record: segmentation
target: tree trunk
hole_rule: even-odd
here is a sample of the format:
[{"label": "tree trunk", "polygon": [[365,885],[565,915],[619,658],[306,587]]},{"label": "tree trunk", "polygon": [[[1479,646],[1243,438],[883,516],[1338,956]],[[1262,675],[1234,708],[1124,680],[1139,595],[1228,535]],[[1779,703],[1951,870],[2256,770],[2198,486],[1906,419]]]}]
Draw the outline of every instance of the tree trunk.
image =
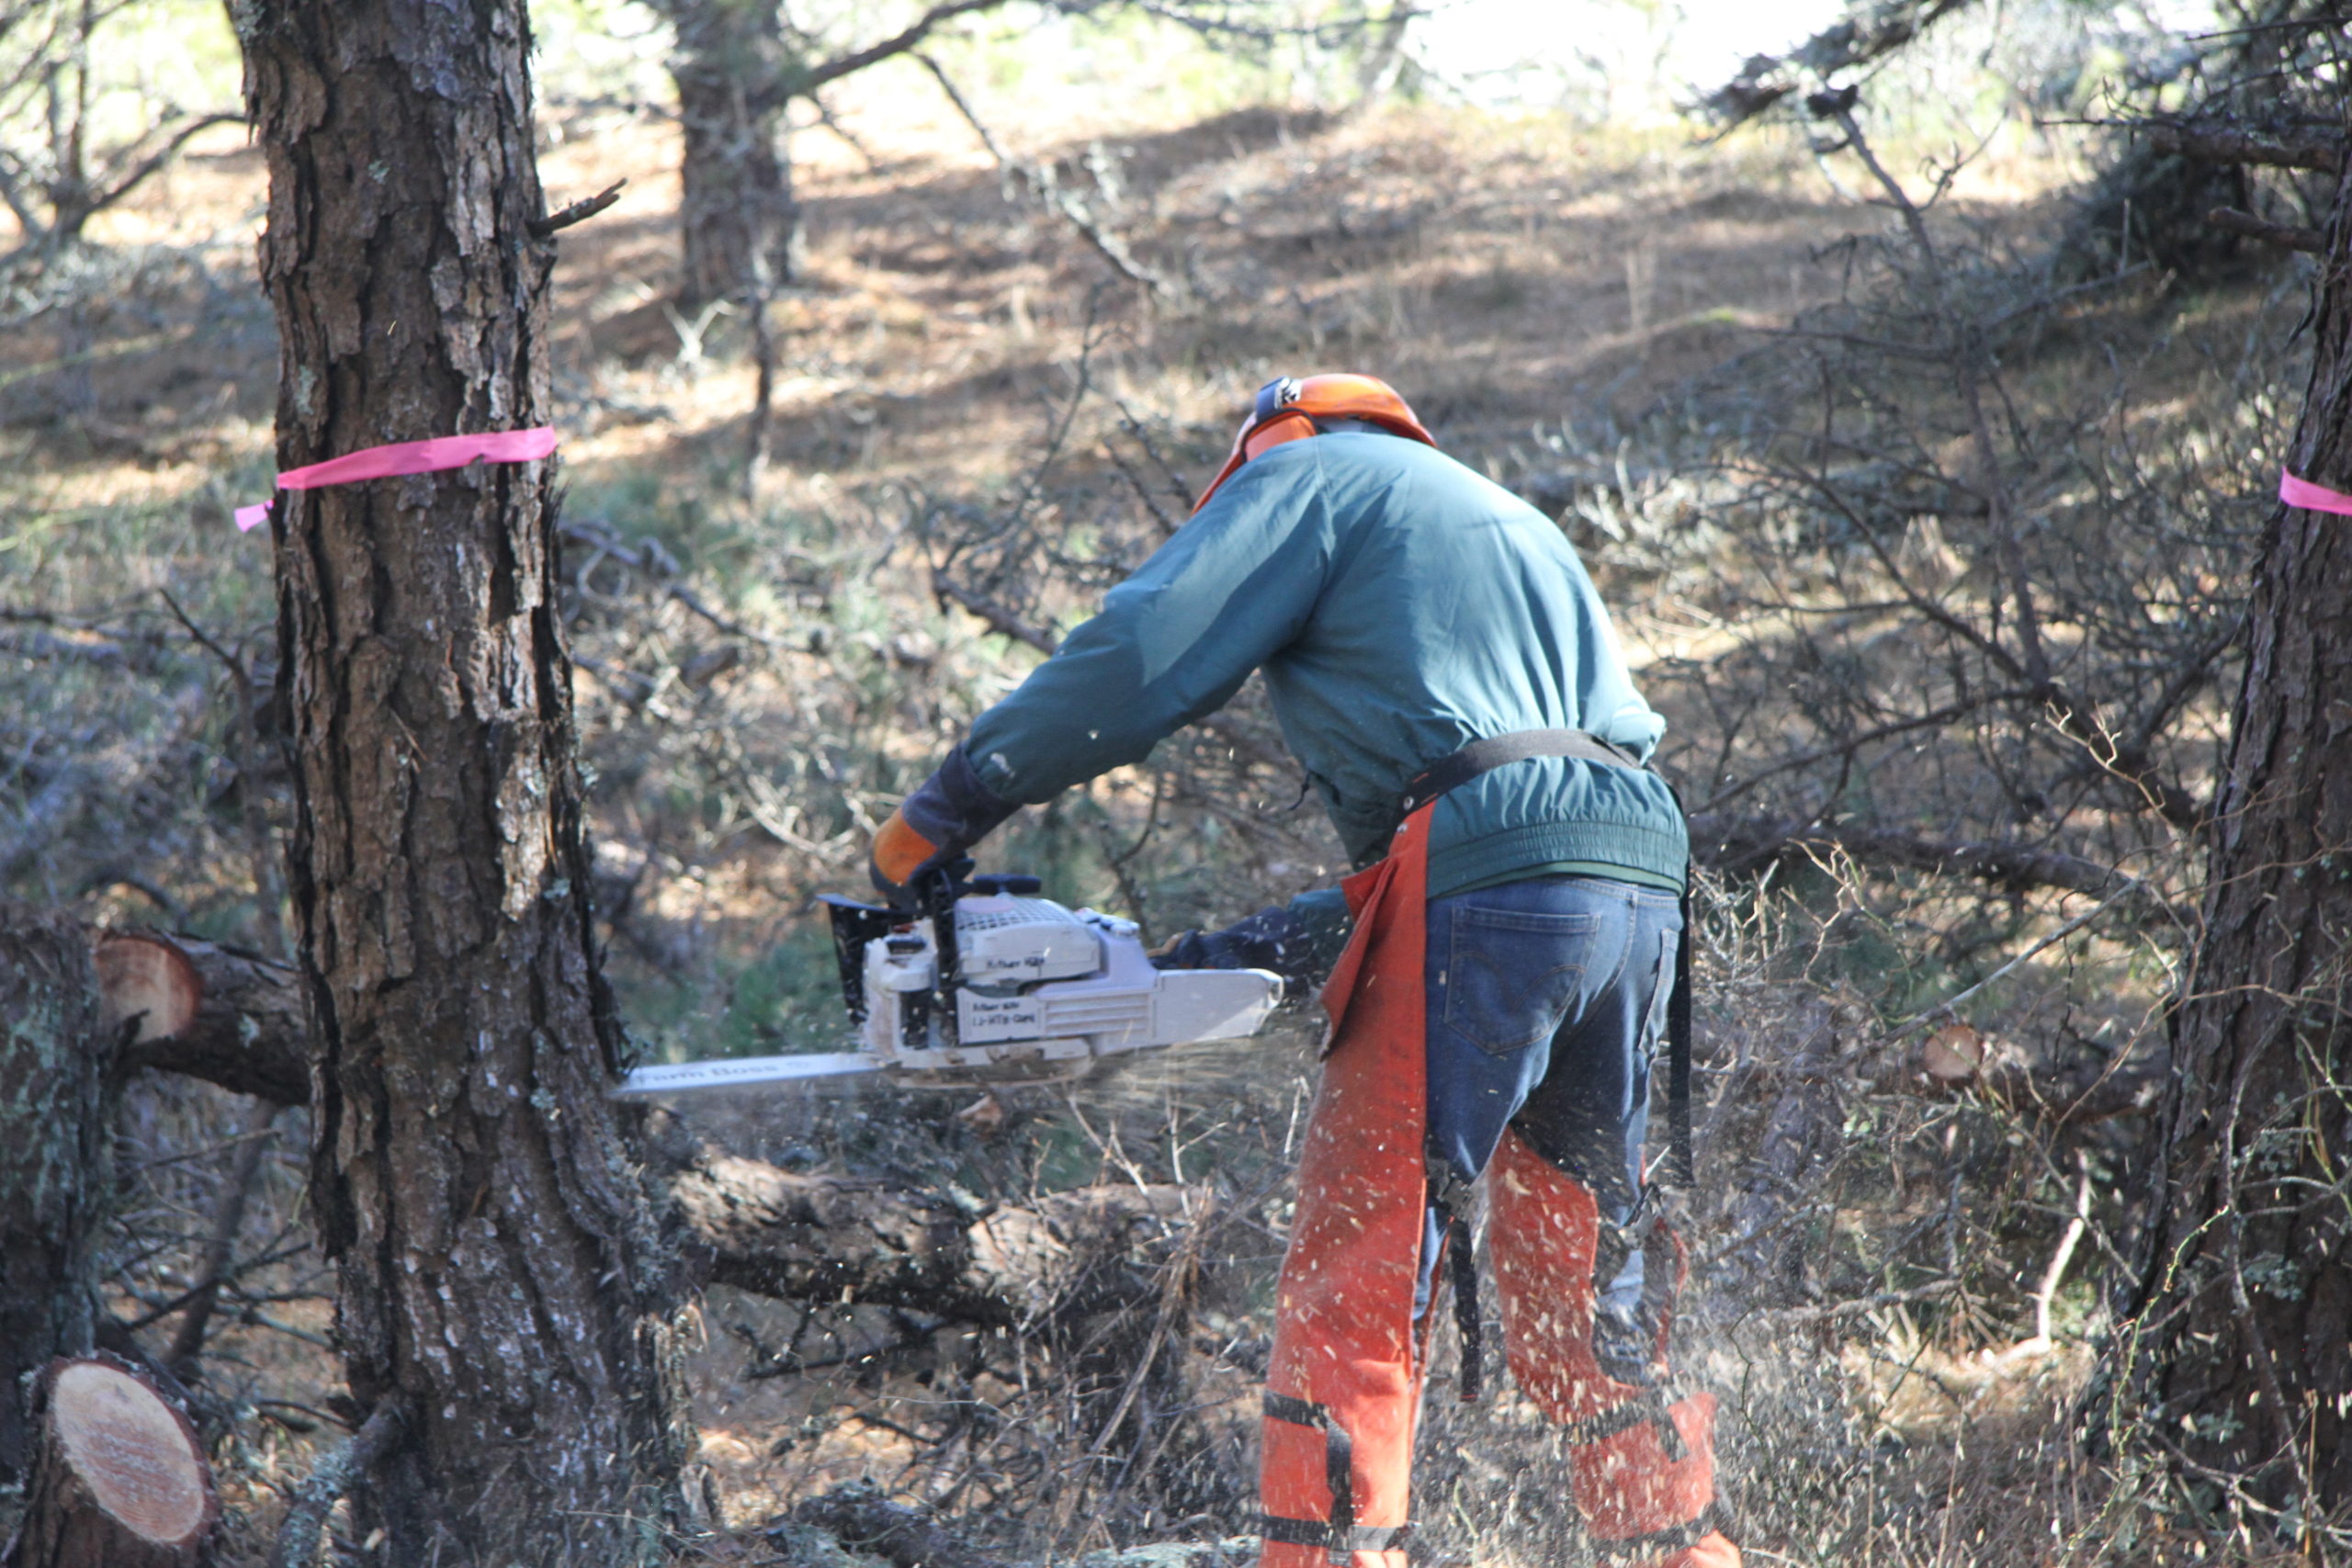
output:
[{"label": "tree trunk", "polygon": [[101,1026],[88,938],[75,922],[0,904],[0,1488],[24,1479],[31,1456],[30,1420],[22,1404],[28,1377],[57,1357],[86,1354],[92,1347],[96,1307],[96,1238],[109,1201],[112,1100],[107,1083],[111,1041]]},{"label": "tree trunk", "polygon": [[[544,466],[500,465],[282,494],[274,520],[282,693],[298,809],[289,871],[314,1055],[311,1209],[339,1278],[338,1337],[355,1398],[401,1413],[401,1439],[366,1475],[357,1501],[393,1565],[655,1562],[667,1532],[687,1526],[689,1428],[679,1382],[676,1266],[607,1093],[624,1043],[594,947],[568,660],[557,612],[553,479]],[[528,27],[523,2],[258,0],[237,6],[249,104],[270,172],[270,212],[259,260],[282,344],[277,457],[284,468],[390,442],[538,424],[548,406],[546,292],[553,245],[528,233],[544,205],[534,162]]]},{"label": "tree trunk", "polygon": [[90,1359],[53,1362],[40,1380],[41,1441],[28,1492],[23,1526],[8,1560],[8,1568],[193,1568],[220,1513],[208,1461],[187,1417],[143,1377],[112,1359]]},{"label": "tree trunk", "polygon": [[713,301],[762,301],[792,277],[799,220],[783,141],[788,56],[775,0],[663,0],[660,7],[674,25],[677,50],[670,64],[683,123],[681,304],[691,310]]},{"label": "tree trunk", "polygon": [[[2118,1371],[2154,1438],[2199,1465],[2251,1475],[2255,1495],[2274,1505],[2300,1495],[2312,1513],[2352,1505],[2352,1453],[2343,1400],[2352,1390],[2352,1224],[2346,1224],[2352,1071],[2352,520],[2283,507],[2268,527],[2255,572],[2245,677],[2233,714],[2233,740],[2215,813],[2205,931],[2173,1023],[2174,1082],[2152,1134],[2151,1166],[2164,1174],[2133,1320],[2118,1338]],[[2320,282],[2312,378],[2289,466],[2297,476],[2352,491],[2352,229],[2341,189]]]}]

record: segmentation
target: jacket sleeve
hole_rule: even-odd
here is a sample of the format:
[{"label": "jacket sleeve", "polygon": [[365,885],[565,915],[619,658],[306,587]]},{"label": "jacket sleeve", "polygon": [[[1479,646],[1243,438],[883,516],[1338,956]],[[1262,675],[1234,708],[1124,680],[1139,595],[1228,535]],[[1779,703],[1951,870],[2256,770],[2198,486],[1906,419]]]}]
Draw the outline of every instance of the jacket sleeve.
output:
[{"label": "jacket sleeve", "polygon": [[1308,622],[1327,580],[1335,544],[1310,440],[1287,444],[1247,465],[1129,579],[1109,592],[1100,614],[1082,625],[1014,691],[977,718],[964,747],[981,784],[1004,802],[1043,804],[1067,787],[1145,758],[1160,739],[1225,705],[1254,669],[1296,637]]}]

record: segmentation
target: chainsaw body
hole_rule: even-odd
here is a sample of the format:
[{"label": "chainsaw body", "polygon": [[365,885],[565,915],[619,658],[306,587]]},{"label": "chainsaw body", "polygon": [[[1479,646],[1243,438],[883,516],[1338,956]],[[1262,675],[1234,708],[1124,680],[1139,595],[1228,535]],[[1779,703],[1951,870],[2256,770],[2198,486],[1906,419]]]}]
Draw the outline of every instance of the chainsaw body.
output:
[{"label": "chainsaw body", "polygon": [[1263,970],[1159,970],[1151,964],[1132,922],[1035,897],[1035,878],[984,875],[967,885],[942,883],[916,913],[828,897],[845,1003],[858,1039],[855,1050],[643,1067],[628,1074],[617,1093],[640,1097],[878,1073],[907,1086],[958,1087],[1078,1077],[1102,1060],[1191,1043],[1241,1038],[1256,1032],[1283,997],[1281,977]]}]

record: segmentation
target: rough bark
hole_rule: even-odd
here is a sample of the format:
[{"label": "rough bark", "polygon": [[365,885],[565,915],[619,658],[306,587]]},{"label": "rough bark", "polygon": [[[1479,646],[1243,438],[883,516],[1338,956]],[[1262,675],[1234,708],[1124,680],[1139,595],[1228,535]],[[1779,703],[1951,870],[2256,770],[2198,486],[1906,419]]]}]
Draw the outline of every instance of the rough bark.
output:
[{"label": "rough bark", "polygon": [[680,302],[689,310],[714,301],[763,300],[792,278],[799,218],[784,149],[786,82],[791,64],[775,0],[661,0],[660,8],[673,22],[677,42],[670,67],[678,98],[683,132]]},{"label": "rough bark", "polygon": [[204,1451],[187,1417],[150,1382],[123,1363],[101,1358],[52,1362],[40,1380],[40,1443],[29,1487],[24,1521],[8,1559],[7,1568],[193,1568],[220,1514]]},{"label": "rough bark", "polygon": [[30,1418],[22,1403],[29,1376],[58,1357],[85,1354],[92,1348],[96,1305],[96,1239],[110,1194],[109,1132],[114,1119],[107,1084],[110,1038],[102,1028],[87,938],[75,922],[0,903],[0,1487],[23,1479],[32,1452]]},{"label": "rough bark", "polygon": [[[314,1055],[311,1209],[339,1278],[338,1334],[354,1397],[403,1413],[401,1438],[356,1494],[392,1563],[651,1562],[668,1530],[690,1527],[687,1423],[678,1381],[677,1269],[606,1089],[624,1045],[594,948],[569,671],[558,617],[552,479],[545,466],[500,465],[282,494],[274,517],[282,714],[293,766],[296,820],[288,869]],[[522,0],[345,6],[315,0],[253,0],[236,6],[249,102],[271,177],[260,268],[282,343],[277,457],[284,468],[390,442],[541,423],[549,404],[546,293],[553,245],[529,230],[545,212],[533,154],[528,26]]]},{"label": "rough bark", "polygon": [[[2135,1313],[2115,1351],[2125,1415],[2145,1418],[2142,1432],[2198,1465],[2250,1475],[2256,1495],[2275,1504],[2301,1494],[2313,1512],[2352,1505],[2352,1441],[2346,1441],[2345,1397],[2352,1393],[2352,1224],[2347,1224],[2347,1148],[2352,1148],[2352,981],[2346,942],[2352,932],[2352,525],[2344,518],[2282,507],[2268,525],[2255,573],[2246,662],[2211,852],[2204,933],[2172,1025],[2175,1077],[2153,1129],[2148,1161],[2163,1176]],[[2312,371],[2289,466],[2296,475],[2352,491],[2352,232],[2341,187],[2319,284]]]}]

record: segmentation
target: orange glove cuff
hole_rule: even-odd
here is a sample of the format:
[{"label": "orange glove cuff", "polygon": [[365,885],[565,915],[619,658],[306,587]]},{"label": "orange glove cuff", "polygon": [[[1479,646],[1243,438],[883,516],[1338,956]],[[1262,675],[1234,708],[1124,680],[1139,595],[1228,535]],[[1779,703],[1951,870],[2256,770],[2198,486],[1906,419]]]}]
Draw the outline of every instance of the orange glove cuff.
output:
[{"label": "orange glove cuff", "polygon": [[889,883],[904,886],[922,865],[939,852],[939,847],[924,838],[906,821],[901,812],[895,810],[875,839],[872,853],[874,868]]}]

